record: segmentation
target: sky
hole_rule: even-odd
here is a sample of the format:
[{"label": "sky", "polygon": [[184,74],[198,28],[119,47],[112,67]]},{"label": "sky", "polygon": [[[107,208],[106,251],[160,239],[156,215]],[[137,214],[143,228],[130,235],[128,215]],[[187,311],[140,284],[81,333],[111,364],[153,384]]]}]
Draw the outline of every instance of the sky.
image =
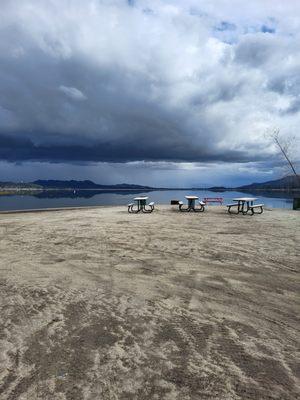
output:
[{"label": "sky", "polygon": [[232,186],[275,179],[287,173],[285,164],[268,134],[278,128],[282,142],[291,139],[290,155],[299,169],[300,153],[300,1],[292,0],[96,0],[1,0],[0,17],[0,181],[31,181],[38,179],[89,179],[102,184],[130,183],[172,187]]}]

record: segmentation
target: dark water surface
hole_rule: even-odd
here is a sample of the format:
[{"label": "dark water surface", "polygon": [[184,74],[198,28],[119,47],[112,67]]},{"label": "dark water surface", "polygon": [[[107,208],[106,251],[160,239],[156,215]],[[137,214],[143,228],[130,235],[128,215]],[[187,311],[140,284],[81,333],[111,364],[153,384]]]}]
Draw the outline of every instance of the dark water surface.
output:
[{"label": "dark water surface", "polygon": [[291,209],[293,194],[286,192],[262,192],[256,193],[232,191],[216,192],[205,190],[167,190],[163,191],[151,191],[147,192],[127,191],[111,191],[107,192],[83,191],[50,191],[38,193],[31,195],[0,195],[0,211],[13,210],[38,209],[66,207],[94,206],[107,205],[122,205],[126,206],[129,202],[132,202],[134,197],[142,195],[148,196],[151,200],[158,204],[170,204],[170,199],[176,199],[185,201],[184,195],[195,195],[202,199],[205,197],[223,197],[224,203],[231,202],[234,197],[257,197],[259,202],[264,203],[266,207]]}]

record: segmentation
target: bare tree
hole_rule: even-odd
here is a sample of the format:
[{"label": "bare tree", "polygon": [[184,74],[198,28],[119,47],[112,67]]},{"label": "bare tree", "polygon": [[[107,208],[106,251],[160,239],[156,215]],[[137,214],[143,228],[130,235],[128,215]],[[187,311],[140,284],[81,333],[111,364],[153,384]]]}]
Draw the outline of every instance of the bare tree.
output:
[{"label": "bare tree", "polygon": [[291,137],[284,139],[283,140],[280,136],[280,131],[278,128],[275,129],[268,135],[272,140],[283,155],[289,166],[292,170],[294,175],[296,176],[299,182],[300,182],[300,177],[297,173],[294,164],[291,159],[290,153],[292,146],[293,146],[296,139],[295,137]]}]

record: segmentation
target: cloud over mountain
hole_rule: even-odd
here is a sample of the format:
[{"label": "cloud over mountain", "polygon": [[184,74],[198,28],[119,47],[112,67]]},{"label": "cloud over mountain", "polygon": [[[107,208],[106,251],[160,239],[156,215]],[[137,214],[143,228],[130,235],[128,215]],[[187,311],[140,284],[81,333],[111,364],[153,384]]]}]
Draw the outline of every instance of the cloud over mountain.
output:
[{"label": "cloud over mountain", "polygon": [[23,161],[72,162],[131,162],[135,161],[208,162],[242,163],[260,161],[273,156],[274,150],[267,142],[264,135],[266,129],[277,125],[284,132],[299,136],[300,108],[299,92],[300,60],[300,16],[300,3],[289,2],[283,6],[283,2],[255,0],[248,4],[237,0],[212,2],[191,0],[180,1],[144,0],[127,1],[121,0],[42,0],[38,2],[31,0],[3,1],[0,7],[0,158],[12,162]]}]

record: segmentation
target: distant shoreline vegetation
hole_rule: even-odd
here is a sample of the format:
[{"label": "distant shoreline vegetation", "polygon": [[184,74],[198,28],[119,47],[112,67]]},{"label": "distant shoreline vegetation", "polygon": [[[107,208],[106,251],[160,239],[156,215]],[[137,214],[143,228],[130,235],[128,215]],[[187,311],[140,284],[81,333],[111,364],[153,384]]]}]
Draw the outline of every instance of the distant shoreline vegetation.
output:
[{"label": "distant shoreline vegetation", "polygon": [[137,192],[164,191],[188,191],[186,190],[195,191],[205,191],[220,192],[235,191],[237,190],[243,192],[251,191],[256,192],[278,192],[276,193],[285,192],[300,192],[300,188],[295,188],[291,189],[287,188],[274,189],[268,188],[251,189],[229,188],[218,189],[210,188],[162,188],[140,189],[117,189],[113,188],[103,189],[77,189],[63,188],[33,189],[22,189],[12,188],[2,189],[0,186],[0,195],[6,196],[13,195],[35,195],[41,193],[50,193],[67,192],[77,194],[81,192],[91,192],[95,193],[110,192],[128,192],[133,193]]},{"label": "distant shoreline vegetation", "polygon": [[84,191],[103,192],[109,192],[113,191],[128,192],[154,191],[165,190],[206,190],[218,192],[239,190],[240,191],[250,191],[293,192],[299,192],[300,190],[299,181],[296,176],[286,176],[286,177],[276,180],[260,183],[255,183],[238,187],[230,188],[217,186],[205,188],[201,187],[179,188],[160,188],[140,185],[128,184],[104,185],[97,184],[89,180],[81,181],[71,180],[67,181],[59,180],[39,180],[32,182],[25,183],[5,182],[0,182],[0,195],[29,195],[46,192],[76,192]]}]

